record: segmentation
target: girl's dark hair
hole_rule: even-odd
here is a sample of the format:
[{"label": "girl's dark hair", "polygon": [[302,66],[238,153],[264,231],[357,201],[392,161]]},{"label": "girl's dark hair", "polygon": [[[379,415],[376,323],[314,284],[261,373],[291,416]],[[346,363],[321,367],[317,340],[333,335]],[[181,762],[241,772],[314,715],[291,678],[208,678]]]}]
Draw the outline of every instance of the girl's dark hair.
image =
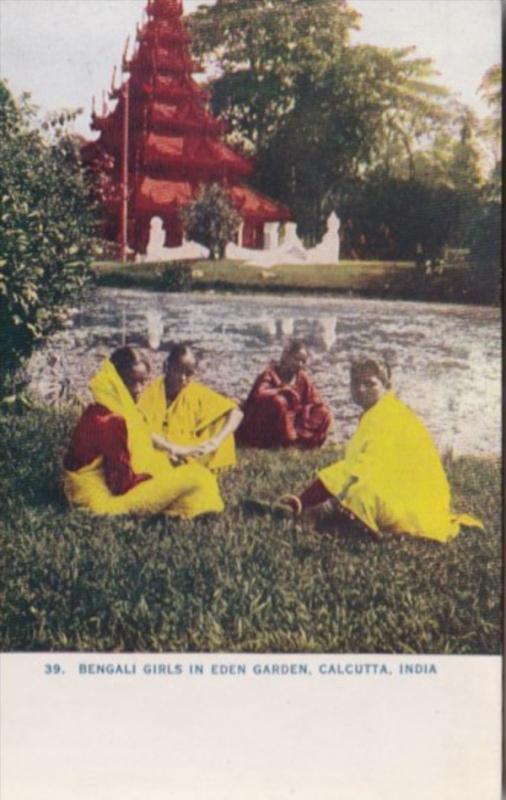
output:
[{"label": "girl's dark hair", "polygon": [[380,379],[386,388],[391,388],[391,366],[385,359],[373,356],[365,356],[351,362],[351,376],[353,380],[359,373],[368,372],[374,375]]},{"label": "girl's dark hair", "polygon": [[182,343],[178,343],[173,345],[164,363],[164,372],[167,372],[168,369],[173,366],[179,362],[181,358],[193,352],[191,348],[188,344]]},{"label": "girl's dark hair", "polygon": [[300,352],[302,350],[307,350],[306,344],[303,339],[294,338],[289,340],[283,349],[283,352],[288,355],[292,355],[292,354]]},{"label": "girl's dark hair", "polygon": [[124,378],[127,372],[139,364],[144,364],[144,365],[150,373],[150,365],[148,360],[140,353],[129,346],[123,346],[116,349],[111,355],[109,359],[116,369],[120,377]]}]

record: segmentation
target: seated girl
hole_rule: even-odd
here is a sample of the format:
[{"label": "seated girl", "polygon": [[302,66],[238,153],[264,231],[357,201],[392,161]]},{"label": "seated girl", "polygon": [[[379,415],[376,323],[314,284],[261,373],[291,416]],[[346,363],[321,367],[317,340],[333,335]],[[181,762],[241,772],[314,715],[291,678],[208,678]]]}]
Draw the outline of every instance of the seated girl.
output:
[{"label": "seated girl", "polygon": [[366,358],[351,364],[351,398],[364,410],[357,429],[348,445],[343,459],[319,471],[317,480],[299,495],[286,495],[278,502],[298,514],[307,508],[329,500],[333,501],[337,521],[351,522],[356,527],[376,535],[386,532],[410,534],[443,542],[457,535],[461,524],[482,527],[478,521],[466,515],[457,516],[450,513],[450,492],[448,482],[437,450],[427,430],[415,413],[399,400],[391,390],[391,374],[388,364],[372,358]]},{"label": "seated girl", "polygon": [[[196,359],[190,347],[184,344],[177,344],[171,350],[165,363],[164,374],[148,386],[140,397],[139,406],[159,447],[167,450],[172,457],[196,459],[212,470],[234,465],[236,461],[234,434],[243,416],[235,401],[218,393],[193,379],[196,371]],[[166,447],[166,439],[170,440],[170,446]]]},{"label": "seated girl", "polygon": [[171,515],[189,518],[205,513],[222,511],[223,504],[215,478],[210,471],[197,464],[173,466],[164,453],[155,450],[149,429],[136,404],[149,377],[149,364],[139,353],[129,347],[120,347],[106,360],[91,381],[90,386],[95,402],[86,409],[76,427],[65,461],[65,490],[69,501],[96,514],[155,513],[165,511]]},{"label": "seated girl", "polygon": [[304,342],[300,340],[291,340],[283,350],[279,363],[273,363],[257,377],[244,405],[244,419],[238,431],[238,441],[244,445],[261,448],[296,447],[307,449],[319,447],[324,442],[332,422],[332,415],[329,409],[324,403],[305,368],[308,358],[308,353]]}]

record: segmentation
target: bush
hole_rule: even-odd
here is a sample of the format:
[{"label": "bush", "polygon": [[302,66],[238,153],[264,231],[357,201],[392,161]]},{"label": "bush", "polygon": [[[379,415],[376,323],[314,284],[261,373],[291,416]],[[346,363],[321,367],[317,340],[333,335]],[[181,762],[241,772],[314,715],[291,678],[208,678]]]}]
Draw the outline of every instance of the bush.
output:
[{"label": "bush", "polygon": [[175,261],[173,264],[164,268],[160,276],[160,286],[164,291],[171,292],[179,292],[190,291],[192,287],[192,272],[191,267]]},{"label": "bush", "polygon": [[210,252],[209,258],[213,260],[217,258],[224,258],[226,244],[233,239],[239,226],[241,219],[231,202],[225,189],[219,184],[214,183],[203,188],[196,200],[184,208],[182,212],[183,224],[186,238],[197,242],[208,248]]},{"label": "bush", "polygon": [[76,142],[64,132],[68,117],[65,113],[45,124],[46,134],[34,127],[33,112],[27,104],[27,95],[17,105],[4,83],[0,81],[0,176],[2,212],[0,220],[0,327],[2,331],[2,358],[0,364],[0,397],[5,396],[12,387],[14,373],[35,347],[57,328],[65,318],[66,306],[74,304],[88,281],[93,221],[89,188],[81,171]]}]

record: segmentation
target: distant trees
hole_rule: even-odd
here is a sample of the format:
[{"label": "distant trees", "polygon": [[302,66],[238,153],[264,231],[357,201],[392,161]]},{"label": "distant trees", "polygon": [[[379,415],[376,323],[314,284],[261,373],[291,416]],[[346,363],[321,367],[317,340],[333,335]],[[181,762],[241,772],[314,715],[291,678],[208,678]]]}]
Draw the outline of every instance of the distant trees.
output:
[{"label": "distant trees", "polygon": [[209,256],[211,260],[224,257],[226,245],[237,233],[241,220],[239,215],[232,204],[226,191],[220,184],[215,183],[203,187],[195,200],[182,209],[181,214],[186,237],[203,245],[209,249]]},{"label": "distant trees", "polygon": [[27,96],[16,103],[4,82],[0,81],[0,181],[2,204],[0,220],[0,327],[2,334],[0,369],[0,398],[9,393],[15,371],[38,344],[61,324],[68,306],[75,304],[88,279],[93,227],[93,215],[89,189],[80,167],[77,144],[64,132],[68,114],[56,115],[45,124],[45,132],[36,127]]},{"label": "distant trees", "polygon": [[[346,235],[346,218],[353,213],[347,239],[355,238],[354,253],[372,253],[371,217],[356,217],[360,207],[365,211],[373,190],[392,197],[388,207],[376,210],[374,238],[388,240],[387,248],[393,253],[414,256],[419,230],[406,243],[402,218],[406,205],[395,202],[395,185],[404,199],[412,191],[413,218],[420,212],[414,205],[437,194],[436,186],[443,187],[444,203],[451,188],[445,178],[433,184],[427,177],[438,170],[444,172],[455,159],[452,149],[460,134],[458,120],[463,110],[446,88],[436,84],[432,60],[418,57],[414,48],[386,49],[368,45],[350,46],[350,34],[359,24],[360,16],[343,0],[252,0],[239,6],[235,0],[218,0],[214,6],[202,7],[191,19],[194,42],[200,56],[214,62],[220,75],[213,83],[213,109],[229,120],[233,139],[257,156],[256,186],[292,208],[305,241],[312,244],[322,235],[329,212],[336,208],[345,224],[341,231]],[[443,159],[438,162],[429,153],[445,140],[448,144]],[[403,244],[393,236],[396,228],[402,232]]]}]

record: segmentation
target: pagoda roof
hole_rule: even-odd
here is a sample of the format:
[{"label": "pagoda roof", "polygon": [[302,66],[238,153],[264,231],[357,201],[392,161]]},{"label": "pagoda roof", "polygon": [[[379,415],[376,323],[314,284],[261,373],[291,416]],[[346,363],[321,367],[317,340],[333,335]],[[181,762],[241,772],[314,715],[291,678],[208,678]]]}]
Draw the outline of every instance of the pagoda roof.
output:
[{"label": "pagoda roof", "polygon": [[[135,204],[136,210],[148,214],[158,214],[177,213],[180,208],[191,202],[198,193],[199,188],[198,184],[187,181],[161,180],[148,177],[143,177],[138,185]],[[240,215],[245,219],[260,223],[272,221],[277,222],[289,221],[293,219],[290,209],[243,184],[226,187]]]},{"label": "pagoda roof", "polygon": [[183,4],[182,0],[148,0],[147,9],[148,16],[158,19],[165,18],[180,18],[183,14]]},{"label": "pagoda roof", "polygon": [[195,72],[200,72],[202,69],[201,65],[193,60],[189,55],[169,51],[161,47],[150,47],[148,42],[143,42],[138,52],[131,61],[129,67],[131,71],[135,69],[137,62],[142,69],[147,67],[158,71],[177,75]]},{"label": "pagoda roof", "polygon": [[170,100],[186,98],[193,96],[203,100],[208,99],[210,95],[208,91],[199,86],[192,78],[184,79],[158,75],[152,81],[147,77],[140,83],[142,91],[147,95],[152,96],[158,100]]},{"label": "pagoda roof", "polygon": [[191,38],[181,23],[170,23],[165,20],[160,20],[138,31],[137,38],[138,42],[146,41],[151,43],[170,44],[190,44]]},{"label": "pagoda roof", "polygon": [[163,181],[145,177],[141,179],[136,196],[136,209],[147,213],[158,213],[177,212],[179,208],[189,203],[193,199],[194,191],[190,182],[186,181]]},{"label": "pagoda roof", "polygon": [[189,135],[183,136],[165,136],[154,134],[149,134],[146,141],[144,151],[144,159],[147,164],[179,164],[184,163],[196,168],[212,169],[213,171],[228,172],[245,175],[252,174],[253,168],[250,161],[236,153],[219,140],[210,137]]},{"label": "pagoda roof", "polygon": [[218,133],[222,133],[224,128],[224,124],[196,104],[192,104],[186,103],[182,105],[155,102],[150,105],[150,115],[152,124],[158,127],[169,127],[173,130],[190,131],[209,131]]},{"label": "pagoda roof", "polygon": [[249,218],[261,222],[278,222],[289,221],[293,219],[291,212],[287,207],[275,201],[245,185],[237,185],[231,187],[229,191],[233,202],[241,216],[245,218]]}]

